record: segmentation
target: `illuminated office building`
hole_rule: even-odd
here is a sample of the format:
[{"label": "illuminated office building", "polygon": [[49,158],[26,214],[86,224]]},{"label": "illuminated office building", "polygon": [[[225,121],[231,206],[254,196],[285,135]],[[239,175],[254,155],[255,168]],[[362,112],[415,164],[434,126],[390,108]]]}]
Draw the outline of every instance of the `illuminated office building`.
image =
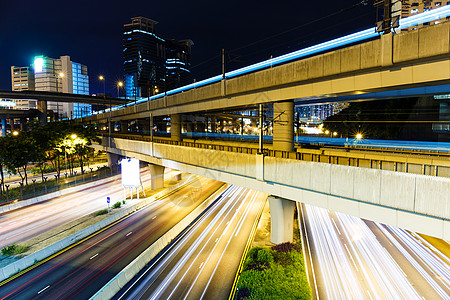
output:
[{"label": "illuminated office building", "polygon": [[125,92],[127,97],[147,97],[153,95],[191,83],[190,66],[191,47],[194,43],[190,40],[186,40],[178,41],[165,39],[155,33],[155,25],[159,22],[142,17],[135,17],[130,24],[124,24],[123,43],[123,53]]},{"label": "illuminated office building", "polygon": [[[44,56],[38,56],[34,58],[35,88],[36,91],[44,91],[64,93],[89,95],[89,80],[87,66],[71,61],[69,56],[62,56],[58,59],[51,58]],[[83,115],[91,112],[91,105],[79,103],[70,103],[48,102],[48,110],[51,110],[61,118],[77,118]]]},{"label": "illuminated office building", "polygon": [[[32,68],[28,67],[23,67],[11,66],[11,83],[12,91],[17,91],[34,90],[35,88],[34,73]],[[8,107],[16,109],[36,109],[37,105],[35,100],[25,100],[15,99],[8,102],[4,102],[9,104],[13,103],[14,105]]]}]

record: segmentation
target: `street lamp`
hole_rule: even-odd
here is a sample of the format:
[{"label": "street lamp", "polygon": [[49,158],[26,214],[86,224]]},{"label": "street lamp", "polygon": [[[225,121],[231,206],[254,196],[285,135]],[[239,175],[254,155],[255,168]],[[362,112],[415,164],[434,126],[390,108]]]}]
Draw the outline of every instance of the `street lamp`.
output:
[{"label": "street lamp", "polygon": [[362,136],[363,137],[361,133],[357,133],[359,134],[356,134],[356,139],[360,140],[361,138],[362,140]]},{"label": "street lamp", "polygon": [[123,88],[123,82],[121,81],[120,80],[117,84],[117,96],[119,99],[120,95],[119,90],[122,86]]},{"label": "street lamp", "polygon": [[12,132],[13,136],[16,136],[20,133],[18,131],[14,131]]},{"label": "street lamp", "polygon": [[101,74],[99,77],[100,82],[101,81],[103,81],[104,92],[103,94],[105,100],[106,97],[106,91],[105,87],[106,83],[105,84],[105,79]]}]

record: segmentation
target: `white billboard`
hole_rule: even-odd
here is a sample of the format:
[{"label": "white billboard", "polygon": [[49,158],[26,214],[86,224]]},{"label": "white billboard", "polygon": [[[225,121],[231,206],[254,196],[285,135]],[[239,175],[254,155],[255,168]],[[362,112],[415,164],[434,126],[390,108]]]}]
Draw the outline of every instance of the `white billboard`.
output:
[{"label": "white billboard", "polygon": [[139,167],[139,160],[134,158],[125,158],[120,161],[121,167],[122,185],[125,187],[137,187],[141,186],[140,174]]}]

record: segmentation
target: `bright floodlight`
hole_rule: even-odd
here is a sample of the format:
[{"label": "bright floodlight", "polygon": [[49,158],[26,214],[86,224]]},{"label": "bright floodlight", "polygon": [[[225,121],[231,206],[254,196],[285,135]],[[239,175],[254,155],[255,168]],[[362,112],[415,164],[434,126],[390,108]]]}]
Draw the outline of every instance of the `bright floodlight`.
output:
[{"label": "bright floodlight", "polygon": [[64,77],[64,73],[60,72],[59,75],[59,77]]},{"label": "bright floodlight", "polygon": [[118,82],[118,86],[121,87],[123,86],[123,82],[119,81],[121,82]]},{"label": "bright floodlight", "polygon": [[356,135],[356,139],[362,139],[362,137],[363,137],[361,133],[359,133]]},{"label": "bright floodlight", "polygon": [[329,134],[329,130],[326,130],[325,133],[327,136]]},{"label": "bright floodlight", "polygon": [[104,78],[101,74],[99,77],[99,80],[104,80]]},{"label": "bright floodlight", "polygon": [[337,136],[337,132],[333,132],[333,136]]},{"label": "bright floodlight", "polygon": [[71,137],[72,139],[76,139],[77,137],[77,135],[76,134],[72,134]]},{"label": "bright floodlight", "polygon": [[43,72],[44,59],[41,57],[39,57],[35,59],[34,64],[35,73],[39,73]]},{"label": "bright floodlight", "polygon": [[15,136],[16,136],[20,133],[18,131],[14,131],[11,133]]}]

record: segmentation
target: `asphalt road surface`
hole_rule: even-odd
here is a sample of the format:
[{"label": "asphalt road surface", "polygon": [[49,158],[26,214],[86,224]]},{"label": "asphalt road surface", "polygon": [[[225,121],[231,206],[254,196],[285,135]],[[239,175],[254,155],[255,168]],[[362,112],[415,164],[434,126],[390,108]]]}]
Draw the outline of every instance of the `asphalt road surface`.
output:
[{"label": "asphalt road surface", "polygon": [[183,236],[171,245],[164,255],[155,259],[132,280],[116,295],[115,299],[228,299],[242,255],[247,244],[251,233],[264,206],[266,195],[259,192],[231,185],[221,197]]},{"label": "asphalt road surface", "polygon": [[224,184],[219,182],[194,176],[185,185],[166,197],[153,202],[146,207],[116,222],[74,245],[43,261],[0,283],[0,299],[86,299],[90,297],[149,246],[190,212],[201,202]]}]

